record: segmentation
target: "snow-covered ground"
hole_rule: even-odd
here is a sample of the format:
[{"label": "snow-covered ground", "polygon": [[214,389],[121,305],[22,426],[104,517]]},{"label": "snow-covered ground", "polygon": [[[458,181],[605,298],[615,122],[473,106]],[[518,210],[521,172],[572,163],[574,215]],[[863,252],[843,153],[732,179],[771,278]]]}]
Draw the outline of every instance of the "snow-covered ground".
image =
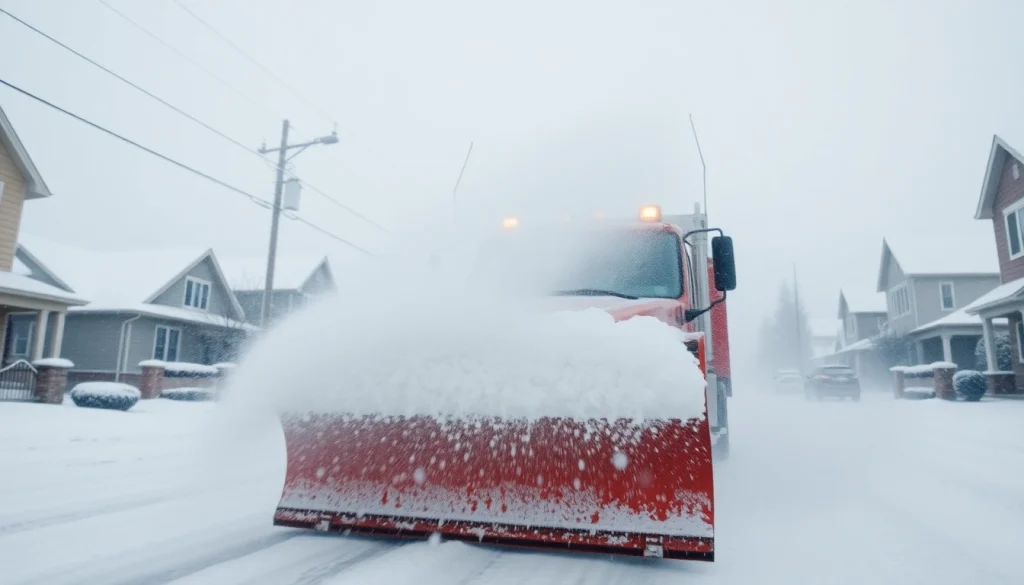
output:
[{"label": "snow-covered ground", "polygon": [[805,402],[801,396],[762,396],[739,385],[732,405],[733,453],[717,470],[717,562],[709,564],[516,551],[456,543],[397,543],[276,528],[269,525],[283,479],[284,449],[279,429],[230,426],[216,404],[149,400],[124,413],[65,407],[0,402],[0,581],[7,583],[201,584],[502,583],[874,584],[1020,584],[1024,576],[1024,401],[985,401],[969,404],[936,401],[895,401],[883,394],[866,394],[863,402]]}]

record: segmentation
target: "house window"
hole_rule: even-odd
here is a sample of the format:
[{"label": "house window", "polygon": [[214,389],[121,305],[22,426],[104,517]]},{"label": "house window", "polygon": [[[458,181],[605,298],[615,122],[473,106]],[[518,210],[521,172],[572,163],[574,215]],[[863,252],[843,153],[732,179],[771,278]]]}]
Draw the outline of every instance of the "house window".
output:
[{"label": "house window", "polygon": [[27,329],[22,331],[17,331],[14,336],[13,342],[12,355],[21,357],[28,356],[34,331],[34,322],[29,322]]},{"label": "house window", "polygon": [[941,310],[952,310],[955,308],[954,285],[952,282],[944,282],[939,284],[940,288]]},{"label": "house window", "polygon": [[899,317],[909,314],[911,310],[908,291],[906,285],[900,285],[890,291],[889,298],[889,309],[893,317]]},{"label": "house window", "polygon": [[1022,226],[1024,226],[1024,206],[1018,206],[1015,208],[1004,211],[1005,217],[1007,235],[1008,247],[1010,259],[1014,259],[1024,254],[1024,232],[1022,232]]},{"label": "house window", "polygon": [[1020,362],[1024,364],[1024,321],[1018,320],[1016,323],[1016,331],[1017,339],[1018,357]]},{"label": "house window", "polygon": [[177,361],[180,347],[180,341],[181,333],[180,329],[162,326],[157,326],[156,330],[154,344],[153,359],[173,362]]},{"label": "house window", "polygon": [[210,290],[210,283],[206,281],[191,277],[186,278],[183,306],[206,310],[208,305]]}]

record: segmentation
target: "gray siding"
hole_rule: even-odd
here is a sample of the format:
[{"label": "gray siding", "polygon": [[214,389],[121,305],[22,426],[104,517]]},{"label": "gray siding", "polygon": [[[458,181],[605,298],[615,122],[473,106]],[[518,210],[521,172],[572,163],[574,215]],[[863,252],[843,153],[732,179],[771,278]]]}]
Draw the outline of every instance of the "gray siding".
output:
[{"label": "gray siding", "polygon": [[886,315],[883,313],[855,313],[853,317],[857,320],[856,324],[857,340],[865,339],[876,336],[880,331],[878,322],[886,320]]},{"label": "gray siding", "polygon": [[66,319],[64,338],[62,346],[62,356],[72,361],[78,370],[101,371],[115,371],[118,346],[120,338],[121,323],[132,315],[79,314],[69,313]]},{"label": "gray siding", "polygon": [[206,311],[211,314],[237,319],[230,301],[230,293],[218,278],[211,261],[207,259],[193,267],[190,271],[175,282],[166,290],[151,302],[157,304],[175,307],[183,307],[186,282],[186,278],[190,276],[211,283],[211,290]]},{"label": "gray siding", "polygon": [[[892,330],[898,333],[906,333],[919,325],[915,319],[916,303],[913,282],[908,280],[896,262],[889,256],[884,277],[885,291],[889,325]],[[907,299],[910,305],[910,312],[901,316],[895,316],[893,296],[892,291],[901,285],[905,285],[907,289]]]},{"label": "gray siding", "polygon": [[[272,294],[270,319],[272,323],[302,305],[302,300],[301,296],[297,291],[289,290],[275,290]],[[260,322],[262,307],[263,291],[239,291],[235,294],[245,314],[246,322],[255,326],[260,326]]]},{"label": "gray siding", "polygon": [[[1000,277],[996,274],[989,276],[913,276],[909,279],[914,282],[915,304],[917,311],[917,326],[926,324],[945,316],[958,309],[962,308],[994,288],[1000,285]],[[940,284],[944,282],[953,282],[955,307],[951,310],[941,310]]]},{"label": "gray siding", "polygon": [[303,288],[302,293],[307,296],[316,296],[336,290],[335,284],[328,271],[325,265],[321,265],[314,273]]}]

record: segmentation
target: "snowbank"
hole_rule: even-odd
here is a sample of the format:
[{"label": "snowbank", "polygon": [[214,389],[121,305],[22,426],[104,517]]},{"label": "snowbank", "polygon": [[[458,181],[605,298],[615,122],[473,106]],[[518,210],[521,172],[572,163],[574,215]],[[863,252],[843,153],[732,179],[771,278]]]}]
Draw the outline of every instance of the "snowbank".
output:
[{"label": "snowbank", "polygon": [[224,400],[287,412],[330,411],[364,415],[488,416],[534,420],[541,417],[653,419],[704,417],[704,379],[694,358],[685,347],[678,330],[650,317],[636,317],[617,324],[609,314],[598,309],[540,313],[513,299],[469,294],[464,287],[438,285],[421,287],[411,282],[382,286],[371,281],[362,289],[353,289],[311,304],[283,321],[255,344],[234,372]]}]

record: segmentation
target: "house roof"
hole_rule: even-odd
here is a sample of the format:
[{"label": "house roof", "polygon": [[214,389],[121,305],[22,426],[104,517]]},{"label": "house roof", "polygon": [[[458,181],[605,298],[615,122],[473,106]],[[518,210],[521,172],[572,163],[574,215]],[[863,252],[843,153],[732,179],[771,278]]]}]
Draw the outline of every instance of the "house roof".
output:
[{"label": "house roof", "polygon": [[993,205],[1002,173],[1007,157],[1011,157],[1024,164],[1024,157],[997,135],[994,135],[982,184],[981,191],[975,214],[975,219],[991,219],[993,215]]},{"label": "house roof", "polygon": [[[330,264],[326,256],[292,255],[278,255],[275,261],[274,290],[301,290],[320,267],[325,265],[330,272]],[[229,256],[220,258],[229,286],[236,291],[263,290],[266,272],[266,257],[236,257]]]},{"label": "house roof", "polygon": [[[943,327],[957,327],[974,326],[981,327],[982,322],[980,317],[976,315],[968,314],[965,309],[960,309],[933,321],[920,326],[912,330],[911,333],[919,333]],[[1004,318],[993,319],[993,323],[999,325],[1006,325],[1008,321]]]},{"label": "house roof", "polygon": [[[41,265],[54,280],[67,286],[69,290],[89,301],[88,310],[135,307],[152,301],[199,263],[209,258],[217,272],[223,274],[212,250],[188,249],[162,249],[119,251],[98,251],[56,242],[40,237],[22,233],[19,237],[19,247]],[[228,295],[236,318],[241,319],[244,313],[234,296]]]},{"label": "house roof", "polygon": [[937,235],[912,235],[906,234],[884,237],[876,291],[881,292],[888,289],[886,281],[888,261],[894,258],[904,275],[999,275],[998,258],[990,227],[978,225],[966,228],[956,233]]},{"label": "house roof", "polygon": [[[846,300],[848,311],[852,313],[887,313],[887,308],[885,295],[877,292],[871,292],[861,289],[845,288],[840,290],[840,298]],[[837,318],[842,318],[841,307],[841,301]]]},{"label": "house roof", "polygon": [[1024,278],[1020,278],[1000,285],[975,300],[964,307],[964,310],[971,314],[977,314],[987,308],[993,307],[1005,301],[1013,299],[1018,300],[1024,296]]},{"label": "house roof", "polygon": [[114,306],[91,303],[87,305],[71,308],[68,312],[81,313],[107,313],[136,314],[179,321],[210,325],[257,332],[260,328],[250,324],[213,313],[182,307],[175,307],[157,304],[141,303]]},{"label": "house roof", "polygon": [[47,197],[52,195],[35,165],[17,134],[13,126],[0,106],[0,141],[9,153],[14,163],[22,174],[26,184],[25,199],[33,199]]},{"label": "house roof", "polygon": [[16,295],[48,300],[69,305],[83,305],[88,302],[73,293],[37,280],[24,273],[0,271],[0,292]]}]

